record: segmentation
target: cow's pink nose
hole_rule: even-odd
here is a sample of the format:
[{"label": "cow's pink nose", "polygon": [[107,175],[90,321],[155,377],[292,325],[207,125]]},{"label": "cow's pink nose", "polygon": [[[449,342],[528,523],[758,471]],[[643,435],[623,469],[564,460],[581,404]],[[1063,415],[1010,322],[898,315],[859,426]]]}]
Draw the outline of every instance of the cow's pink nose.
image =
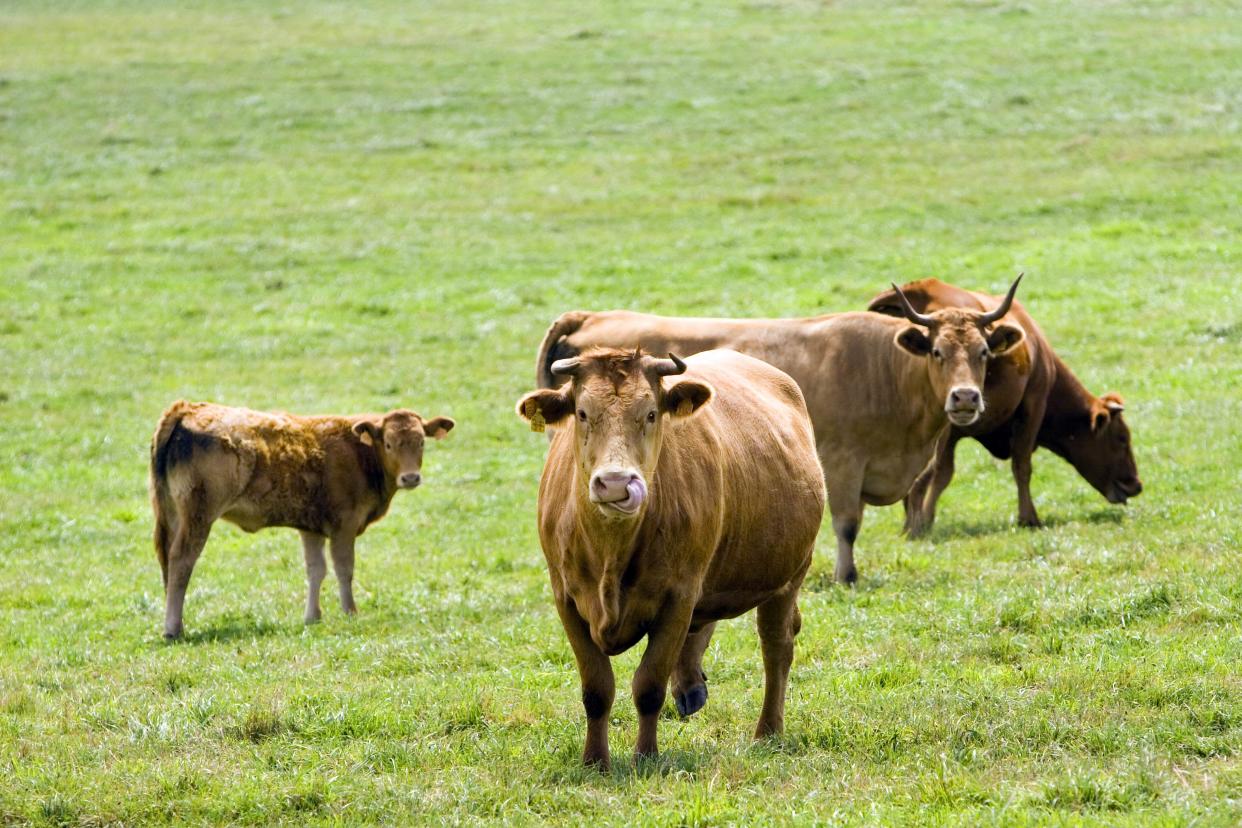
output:
[{"label": "cow's pink nose", "polygon": [[594,473],[591,480],[591,489],[595,499],[604,502],[624,500],[628,495],[628,486],[631,481],[637,478],[636,474],[628,470],[609,470]]},{"label": "cow's pink nose", "polygon": [[981,400],[981,394],[977,388],[969,387],[958,387],[952,389],[950,393],[950,408],[977,408]]}]

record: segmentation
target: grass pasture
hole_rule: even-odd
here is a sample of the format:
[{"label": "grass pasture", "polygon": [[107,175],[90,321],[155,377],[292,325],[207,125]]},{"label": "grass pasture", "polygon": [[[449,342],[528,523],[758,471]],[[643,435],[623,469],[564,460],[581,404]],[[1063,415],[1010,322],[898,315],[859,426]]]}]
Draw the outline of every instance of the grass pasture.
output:
[{"label": "grass pasture", "polygon": [[[91,825],[166,822],[641,824],[1239,825],[1242,821],[1242,326],[1237,276],[1242,252],[1242,8],[1230,1],[656,2],[184,3],[6,1],[0,13],[0,823]],[[801,315],[859,308],[890,281],[930,276],[1000,290],[1023,269],[1022,299],[1090,389],[1123,393],[1146,491],[1123,510],[1109,505],[1057,458],[1036,454],[1034,493],[1047,530],[1019,531],[1009,470],[965,443],[930,540],[902,540],[900,509],[869,509],[858,544],[859,587],[832,585],[832,534],[825,530],[802,602],[803,617],[782,739],[752,744],[763,678],[753,616],[722,624],[708,655],[712,700],[691,720],[663,719],[660,760],[635,767],[628,758],[637,726],[627,687],[638,652],[619,657],[611,775],[578,768],[584,725],[572,656],[554,612],[532,516],[545,441],[525,430],[511,406],[533,383],[533,352],[550,318],[568,308],[626,307],[685,315]],[[424,488],[397,496],[389,516],[358,541],[358,617],[341,617],[329,576],[321,625],[303,628],[304,578],[296,532],[216,526],[188,593],[184,643],[161,642],[162,597],[145,490],[147,441],[162,407],[179,396],[309,413],[411,408],[458,419],[453,436],[428,448]]]}]

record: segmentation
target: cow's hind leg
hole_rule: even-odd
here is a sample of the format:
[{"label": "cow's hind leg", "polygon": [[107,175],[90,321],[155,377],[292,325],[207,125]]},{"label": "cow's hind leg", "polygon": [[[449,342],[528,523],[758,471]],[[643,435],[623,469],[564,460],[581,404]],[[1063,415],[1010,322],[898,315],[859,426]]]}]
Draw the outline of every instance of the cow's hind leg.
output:
[{"label": "cow's hind leg", "polygon": [[674,702],[679,715],[686,718],[704,707],[708,699],[707,678],[702,668],[702,658],[714,632],[716,624],[713,622],[706,625],[696,632],[688,633],[677,662],[673,677],[673,688]]},{"label": "cow's hind leg", "polygon": [[181,513],[169,549],[166,582],[166,611],[163,637],[170,640],[178,638],[183,634],[183,609],[186,592],[196,562],[204,547],[211,528],[211,521]]},{"label": "cow's hind leg", "polygon": [[[846,464],[841,464],[828,474],[826,482],[833,529],[837,543],[837,554],[835,577],[838,582],[852,584],[858,581],[854,558],[854,544],[861,526],[863,514],[862,489],[862,470]],[[825,461],[825,469],[830,468]]]},{"label": "cow's hind leg", "polygon": [[304,531],[300,533],[303,545],[308,591],[304,620],[308,625],[321,619],[320,598],[321,586],[326,574],[326,565],[324,555],[324,547],[325,539],[320,535]]},{"label": "cow's hind leg", "polygon": [[782,732],[784,723],[783,716],[788,676],[793,659],[794,641],[801,627],[801,615],[797,605],[799,584],[757,606],[757,623],[761,644],[765,675],[765,682],[763,706],[755,731],[755,738],[759,739]]}]

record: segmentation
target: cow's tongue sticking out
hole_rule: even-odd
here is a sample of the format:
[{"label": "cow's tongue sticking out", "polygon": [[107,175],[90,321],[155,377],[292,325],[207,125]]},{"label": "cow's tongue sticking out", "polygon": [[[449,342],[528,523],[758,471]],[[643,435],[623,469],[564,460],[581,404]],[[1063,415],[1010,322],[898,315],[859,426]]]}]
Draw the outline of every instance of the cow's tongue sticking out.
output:
[{"label": "cow's tongue sticking out", "polygon": [[626,487],[627,494],[624,499],[610,502],[609,505],[623,512],[632,513],[638,511],[647,494],[647,488],[641,478],[635,477],[630,480]]}]

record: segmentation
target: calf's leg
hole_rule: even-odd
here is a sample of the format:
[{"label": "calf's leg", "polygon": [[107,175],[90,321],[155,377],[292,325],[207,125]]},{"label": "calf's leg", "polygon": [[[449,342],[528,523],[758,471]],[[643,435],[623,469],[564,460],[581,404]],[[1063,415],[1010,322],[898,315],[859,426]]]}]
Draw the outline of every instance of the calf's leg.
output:
[{"label": "calf's leg", "polygon": [[177,527],[169,548],[166,582],[166,610],[163,636],[170,640],[178,638],[183,634],[183,609],[185,597],[194,566],[205,544],[211,528],[211,522],[190,517],[183,514],[177,522]]},{"label": "calf's leg", "polygon": [[339,596],[342,609],[345,613],[351,615],[356,614],[356,605],[354,601],[352,586],[355,559],[354,550],[356,536],[353,531],[345,531],[335,534],[331,539],[330,550],[334,570],[338,583]]},{"label": "calf's leg", "polygon": [[755,738],[760,739],[783,731],[783,716],[788,676],[794,654],[794,641],[801,627],[801,615],[797,603],[800,581],[784,592],[769,599],[757,607],[757,624],[762,648],[765,676],[765,684],[763,706],[755,731]]},{"label": "calf's leg", "polygon": [[320,599],[321,585],[327,572],[324,555],[324,538],[317,534],[304,531],[300,533],[303,546],[308,588],[306,607],[304,621],[308,624],[316,622],[321,619]]},{"label": "calf's leg", "polygon": [[609,769],[608,722],[615,695],[615,679],[610,660],[597,646],[591,636],[587,623],[579,614],[575,606],[558,597],[555,603],[576,660],[582,688],[582,702],[587,721],[587,733],[583,756],[583,764],[596,766],[603,770]]},{"label": "calf's leg", "polygon": [[707,678],[702,668],[702,658],[714,632],[716,625],[714,621],[695,632],[688,633],[677,662],[673,677],[674,703],[680,716],[688,717],[704,707],[708,699]]}]

